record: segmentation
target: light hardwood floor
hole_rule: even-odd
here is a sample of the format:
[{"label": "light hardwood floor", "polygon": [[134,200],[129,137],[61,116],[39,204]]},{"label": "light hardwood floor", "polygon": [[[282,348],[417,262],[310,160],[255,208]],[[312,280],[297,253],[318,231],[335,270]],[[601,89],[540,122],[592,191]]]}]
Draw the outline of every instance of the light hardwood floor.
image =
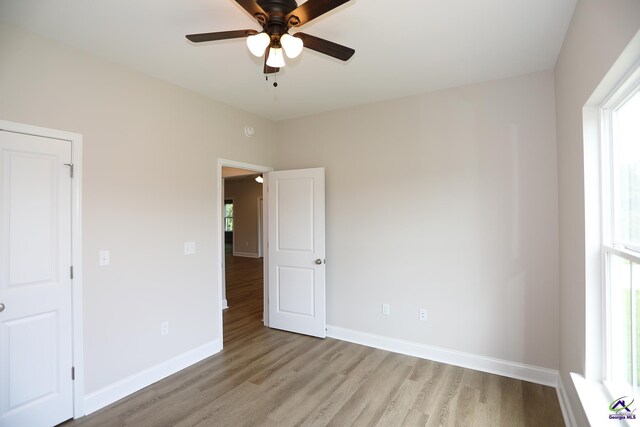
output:
[{"label": "light hardwood floor", "polygon": [[365,426],[564,426],[555,389],[535,384],[379,350],[331,339],[319,339],[266,328],[262,324],[262,260],[227,256],[228,299],[230,308],[224,314],[224,351],[85,418],[65,423],[64,427],[81,426],[294,426],[298,425]]}]

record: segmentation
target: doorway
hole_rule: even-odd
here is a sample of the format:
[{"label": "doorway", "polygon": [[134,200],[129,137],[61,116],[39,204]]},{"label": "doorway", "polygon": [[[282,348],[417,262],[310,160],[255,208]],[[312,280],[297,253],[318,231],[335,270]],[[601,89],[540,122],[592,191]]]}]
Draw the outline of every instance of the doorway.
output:
[{"label": "doorway", "polygon": [[[324,168],[299,169],[273,172],[271,168],[218,159],[219,239],[218,243],[219,279],[219,331],[224,347],[231,339],[248,338],[247,334],[260,333],[265,330],[262,326],[324,338],[326,334],[325,233],[325,219]],[[234,175],[238,177],[246,176],[262,185],[263,208],[262,241],[264,258],[260,259],[258,243],[251,243],[240,231],[240,205],[238,196],[234,196],[233,211],[233,244],[230,255],[226,255],[223,234],[224,226],[225,182],[233,179]],[[254,220],[250,222],[260,227],[257,211],[260,205],[260,196],[253,192],[252,198]],[[229,306],[223,313],[223,301],[227,301]],[[226,290],[235,294],[227,300]],[[237,307],[234,311],[232,300],[237,298]],[[258,233],[256,229],[251,232],[253,237],[257,237]],[[262,289],[262,297],[260,302],[260,285]],[[239,258],[255,258],[252,261]],[[272,237],[271,245],[268,236]]]},{"label": "doorway", "polygon": [[261,201],[263,197],[263,185],[259,177],[272,169],[265,167],[220,159],[218,163],[220,198],[220,244],[219,259],[221,267],[220,281],[221,285],[221,311],[220,315],[221,335],[225,346],[234,341],[244,338],[253,331],[260,331],[263,326],[264,298],[264,275],[262,223],[261,210]]}]

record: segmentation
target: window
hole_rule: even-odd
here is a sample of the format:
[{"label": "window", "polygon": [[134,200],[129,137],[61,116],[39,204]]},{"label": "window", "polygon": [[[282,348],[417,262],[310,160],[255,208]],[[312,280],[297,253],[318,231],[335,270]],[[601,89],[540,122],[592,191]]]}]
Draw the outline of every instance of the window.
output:
[{"label": "window", "polygon": [[225,200],[225,219],[224,217],[225,225],[225,231],[233,231],[233,201]]},{"label": "window", "polygon": [[605,370],[605,378],[610,387],[632,387],[636,392],[640,384],[640,111],[640,79],[634,84],[626,84],[614,94],[601,110],[603,169],[602,195],[603,211],[603,257],[605,276]]}]

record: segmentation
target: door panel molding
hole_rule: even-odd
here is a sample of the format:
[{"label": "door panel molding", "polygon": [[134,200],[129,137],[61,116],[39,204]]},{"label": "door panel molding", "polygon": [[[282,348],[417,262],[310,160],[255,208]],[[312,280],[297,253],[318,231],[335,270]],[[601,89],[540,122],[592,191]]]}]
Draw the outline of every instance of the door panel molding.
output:
[{"label": "door panel molding", "polygon": [[326,334],[326,297],[325,236],[325,168],[307,169],[276,171],[268,173],[265,182],[268,186],[268,212],[267,231],[270,239],[267,252],[269,259],[264,263],[268,266],[270,327],[324,338]]},{"label": "door panel molding", "polygon": [[73,415],[75,419],[84,415],[84,377],[82,289],[83,274],[82,269],[82,182],[83,165],[82,158],[83,142],[82,135],[75,133],[8,121],[0,120],[0,131],[4,131],[56,140],[67,141],[71,143],[71,155],[73,167],[73,178],[71,182],[71,254],[73,269],[73,277],[71,281],[72,307],[72,345],[73,365],[75,369],[75,379],[73,383]]}]

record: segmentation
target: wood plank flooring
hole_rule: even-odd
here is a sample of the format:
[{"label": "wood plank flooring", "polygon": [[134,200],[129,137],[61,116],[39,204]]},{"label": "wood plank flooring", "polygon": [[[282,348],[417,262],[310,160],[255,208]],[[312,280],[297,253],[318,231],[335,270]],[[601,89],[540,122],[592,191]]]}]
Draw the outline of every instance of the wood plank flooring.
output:
[{"label": "wood plank flooring", "polygon": [[119,426],[400,426],[564,426],[555,389],[535,384],[370,348],[332,339],[319,339],[266,328],[262,324],[262,260],[227,255],[227,297],[230,308],[224,312],[224,351],[182,371],[104,409],[81,419],[65,423],[64,427]]}]

